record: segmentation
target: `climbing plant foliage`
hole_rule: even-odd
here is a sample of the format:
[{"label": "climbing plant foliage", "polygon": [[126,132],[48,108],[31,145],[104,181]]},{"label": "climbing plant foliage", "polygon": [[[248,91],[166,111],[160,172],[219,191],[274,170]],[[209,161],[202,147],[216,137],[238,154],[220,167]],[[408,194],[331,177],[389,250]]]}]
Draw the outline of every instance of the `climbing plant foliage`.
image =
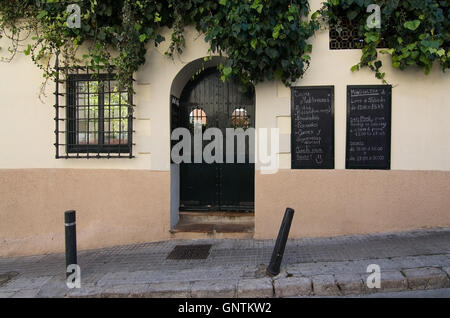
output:
[{"label": "climbing plant foliage", "polygon": [[[358,30],[359,37],[364,40],[361,45],[362,52],[361,59],[351,70],[356,71],[363,67],[368,67],[375,72],[376,77],[384,81],[385,74],[382,70],[382,62],[379,54],[387,54],[392,56],[392,67],[402,70],[413,67],[423,68],[427,75],[435,63],[440,65],[444,72],[450,65],[450,0],[327,0],[319,12],[326,22],[336,24],[343,18],[348,19]],[[369,28],[367,20],[372,13],[367,13],[367,9],[370,4],[376,4],[380,6],[381,28]],[[385,48],[378,49],[381,42]]]},{"label": "climbing plant foliage", "polygon": [[[423,68],[427,74],[435,63],[439,63],[444,71],[450,67],[450,24],[449,0],[324,0],[323,8],[308,18],[310,11],[307,0],[81,0],[0,0],[0,36],[9,38],[11,44],[0,51],[3,61],[11,61],[18,52],[25,52],[42,70],[46,79],[56,78],[57,73],[54,62],[55,55],[59,56],[60,64],[68,68],[82,64],[99,71],[113,66],[121,83],[130,87],[132,75],[144,64],[148,48],[169,40],[168,59],[182,53],[185,46],[183,31],[186,26],[193,25],[203,34],[210,47],[210,54],[220,54],[227,57],[225,64],[219,66],[224,80],[234,76],[244,83],[256,83],[266,80],[281,79],[287,86],[301,77],[309,66],[312,47],[307,41],[319,27],[319,22],[336,23],[344,16],[358,29],[359,36],[363,39],[361,60],[352,68],[353,72],[367,66],[374,71],[378,79],[385,80],[380,54],[392,55],[392,66],[402,70],[413,66]],[[367,7],[374,3],[381,7],[381,29],[370,29],[367,25]],[[69,28],[67,22],[71,12],[67,12],[67,6],[74,3],[81,7],[81,28]],[[163,36],[163,27],[169,27],[173,31],[168,39]],[[385,49],[378,49],[380,43],[384,43]]]},{"label": "climbing plant foliage", "polygon": [[[167,53],[169,58],[182,53],[185,45],[183,30],[188,25],[194,25],[205,37],[210,46],[210,54],[221,54],[227,57],[225,64],[219,66],[224,80],[233,77],[240,79],[243,83],[255,83],[279,77],[287,86],[302,76],[309,64],[312,46],[306,42],[318,28],[318,24],[308,18],[309,8],[307,0],[111,0],[74,0],[70,1],[46,0],[0,0],[0,33],[11,40],[7,62],[19,51],[31,56],[34,62],[43,69],[45,78],[54,78],[56,74],[53,56],[58,55],[61,64],[67,67],[83,64],[97,71],[114,66],[121,82],[129,86],[132,75],[145,61],[146,53],[152,43],[158,45],[164,41],[171,41]],[[67,21],[72,12],[66,12],[69,3],[77,3],[81,9],[81,28],[69,28]],[[162,34],[163,27],[169,27],[173,32],[167,40]],[[76,54],[81,50],[85,50],[84,54]]]}]

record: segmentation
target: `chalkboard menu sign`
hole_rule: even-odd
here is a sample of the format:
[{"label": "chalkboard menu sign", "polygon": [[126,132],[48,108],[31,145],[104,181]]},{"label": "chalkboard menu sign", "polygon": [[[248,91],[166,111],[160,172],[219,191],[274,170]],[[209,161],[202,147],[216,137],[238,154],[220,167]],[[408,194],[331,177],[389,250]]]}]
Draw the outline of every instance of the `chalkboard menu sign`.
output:
[{"label": "chalkboard menu sign", "polygon": [[346,169],[369,169],[390,170],[391,144],[391,119],[392,87],[388,85],[378,85],[374,86],[347,86],[347,135],[346,158]]},{"label": "chalkboard menu sign", "polygon": [[294,87],[291,91],[291,118],[292,122],[291,143],[292,169],[334,169],[334,86],[318,86],[316,87]]}]

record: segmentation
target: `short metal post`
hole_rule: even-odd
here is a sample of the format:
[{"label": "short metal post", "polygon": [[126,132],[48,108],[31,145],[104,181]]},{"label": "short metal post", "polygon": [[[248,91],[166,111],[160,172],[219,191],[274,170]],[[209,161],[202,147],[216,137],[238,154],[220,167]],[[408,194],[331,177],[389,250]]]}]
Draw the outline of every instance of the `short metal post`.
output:
[{"label": "short metal post", "polygon": [[[66,265],[66,270],[70,264],[71,265],[77,264],[77,257],[76,234],[76,211],[69,211],[65,212],[65,243]],[[71,273],[66,273],[67,277]]]},{"label": "short metal post", "polygon": [[277,239],[273,252],[271,260],[269,265],[266,271],[269,275],[274,276],[279,275],[280,271],[281,264],[283,257],[292,222],[295,211],[291,208],[287,208],[281,224],[281,227]]}]

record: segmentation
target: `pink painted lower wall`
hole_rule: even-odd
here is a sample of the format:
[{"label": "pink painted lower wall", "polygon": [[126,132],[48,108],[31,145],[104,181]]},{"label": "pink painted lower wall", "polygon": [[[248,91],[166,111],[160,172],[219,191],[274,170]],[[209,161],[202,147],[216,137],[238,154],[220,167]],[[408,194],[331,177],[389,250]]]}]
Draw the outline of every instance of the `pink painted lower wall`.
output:
[{"label": "pink painted lower wall", "polygon": [[[0,257],[44,254],[64,251],[64,210],[77,209],[77,226],[78,248],[82,250],[171,239],[170,231],[170,172],[123,170],[24,169],[20,170],[0,170]],[[255,191],[255,239],[276,238],[285,208],[289,206],[296,210],[290,238],[320,237],[400,231],[424,228],[450,227],[450,172],[406,171],[317,171],[283,170],[273,175],[256,174]]]},{"label": "pink painted lower wall", "polygon": [[35,169],[31,170],[0,170],[0,257],[44,254],[64,251],[64,211],[72,209],[77,210],[77,240],[79,250],[169,239],[170,218],[170,173],[132,170],[76,170],[54,169]]},{"label": "pink painted lower wall", "polygon": [[260,239],[276,237],[286,207],[294,208],[296,212],[289,237],[325,237],[345,235],[403,231],[423,228],[450,227],[450,172],[424,171],[352,171],[348,170],[320,171],[283,170],[273,175],[256,175],[255,238]]}]

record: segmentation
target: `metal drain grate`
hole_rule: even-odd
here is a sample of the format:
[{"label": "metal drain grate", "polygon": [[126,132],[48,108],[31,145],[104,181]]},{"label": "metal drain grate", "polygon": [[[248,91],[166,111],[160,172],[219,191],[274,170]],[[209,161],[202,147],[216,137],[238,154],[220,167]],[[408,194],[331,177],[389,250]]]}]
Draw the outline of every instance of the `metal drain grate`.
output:
[{"label": "metal drain grate", "polygon": [[198,260],[205,259],[209,256],[210,250],[212,245],[178,245],[174,247],[174,248],[168,256],[167,259],[180,260]]}]

